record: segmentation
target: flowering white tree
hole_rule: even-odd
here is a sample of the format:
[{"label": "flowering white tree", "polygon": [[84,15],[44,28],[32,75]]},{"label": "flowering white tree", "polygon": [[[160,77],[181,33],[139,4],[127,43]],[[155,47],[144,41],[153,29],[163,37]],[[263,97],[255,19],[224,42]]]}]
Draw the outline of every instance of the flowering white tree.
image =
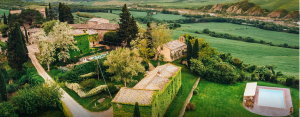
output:
[{"label": "flowering white tree", "polygon": [[53,41],[49,39],[49,36],[48,38],[43,30],[39,32],[38,32],[30,37],[33,39],[38,40],[38,45],[40,52],[40,54],[38,58],[40,63],[46,63],[48,68],[48,71],[50,71],[50,64],[55,61],[55,57],[54,59],[55,53],[55,46]]},{"label": "flowering white tree", "polygon": [[68,24],[67,26],[67,22],[56,22],[55,26],[53,27],[53,31],[50,31],[48,36],[49,36],[50,39],[53,39],[55,46],[60,51],[57,56],[58,56],[59,60],[63,60],[65,62],[66,59],[70,58],[69,50],[79,50],[77,46],[75,44],[77,43],[74,38],[73,35],[73,30]]}]

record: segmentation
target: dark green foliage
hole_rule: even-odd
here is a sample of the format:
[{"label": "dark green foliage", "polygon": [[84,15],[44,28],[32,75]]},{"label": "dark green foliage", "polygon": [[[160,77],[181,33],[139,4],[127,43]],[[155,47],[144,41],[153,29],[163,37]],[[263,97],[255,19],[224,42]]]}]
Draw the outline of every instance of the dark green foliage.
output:
[{"label": "dark green foliage", "polygon": [[73,71],[70,71],[68,72],[61,77],[62,80],[65,81],[69,82],[70,83],[78,83],[82,80],[81,79],[77,73]]},{"label": "dark green foliage", "polygon": [[129,40],[131,39],[130,37],[131,33],[130,35],[131,32],[129,32],[130,30],[130,25],[128,24],[131,24],[130,21],[131,18],[130,17],[131,15],[127,8],[126,4],[125,3],[122,9],[122,13],[119,14],[120,18],[120,20],[119,27],[120,27],[117,32],[118,35],[120,40],[124,41],[128,41],[127,42],[130,43]]},{"label": "dark green foliage", "polygon": [[298,89],[299,89],[299,79],[294,79],[293,82],[293,86],[291,87]]},{"label": "dark green foliage", "polygon": [[8,24],[7,19],[5,14],[5,12],[3,16],[4,22],[4,24],[8,25],[6,24]]},{"label": "dark green foliage", "polygon": [[272,75],[273,74],[267,73],[265,74],[264,75],[265,81],[270,81],[271,79]]},{"label": "dark green foliage", "polygon": [[[110,92],[110,93],[114,94],[114,93],[118,92],[118,90],[116,86],[112,84],[107,84],[108,88]],[[108,92],[108,90],[105,91]]]},{"label": "dark green foliage", "polygon": [[0,69],[1,69],[0,76],[0,94],[2,101],[7,101],[7,92],[5,91],[7,91],[5,83],[5,77],[3,73],[1,72],[6,72],[2,65],[2,63],[0,63],[1,64],[1,68]]},{"label": "dark green foliage", "polygon": [[246,77],[244,72],[241,72],[240,75],[237,80],[238,82],[242,82],[246,80]]},{"label": "dark green foliage", "polygon": [[188,41],[187,48],[187,57],[186,55],[188,66],[192,65],[191,64],[190,60],[192,57],[192,46],[190,41]]},{"label": "dark green foliage", "polygon": [[36,69],[37,68],[32,67],[34,68],[29,68],[27,69],[25,74],[20,78],[19,82],[22,86],[23,85],[26,83],[27,83],[33,86],[36,85],[41,84],[45,82],[43,78],[39,75]]},{"label": "dark green foliage", "polygon": [[23,35],[18,24],[16,24],[14,29],[10,32],[7,44],[8,49],[7,50],[7,57],[9,66],[14,69],[21,70],[22,68],[22,64],[26,62],[28,59],[28,51],[25,44],[24,45],[25,40],[23,40]]},{"label": "dark green foliage", "polygon": [[45,7],[45,14],[47,19],[49,19],[49,12],[47,7]]},{"label": "dark green foliage", "polygon": [[50,107],[56,107],[59,103],[61,95],[60,91],[59,93],[59,88],[55,85],[48,87],[50,86],[37,85],[31,88],[25,88],[21,90],[19,90],[17,94],[12,97],[11,98],[11,102],[16,108],[17,106],[17,112],[23,115],[36,113],[44,109],[46,109]]},{"label": "dark green foliage", "polygon": [[74,24],[74,18],[71,12],[71,10],[69,6],[61,3],[59,3],[59,20],[62,22],[68,22],[68,24]]},{"label": "dark green foliage", "polygon": [[196,88],[193,92],[194,95],[198,95],[198,88]]},{"label": "dark green foliage", "polygon": [[286,79],[286,86],[292,86],[293,84],[293,82],[294,78],[292,77],[290,77]]},{"label": "dark green foliage", "polygon": [[138,102],[135,103],[134,113],[133,117],[140,117],[140,114]]},{"label": "dark green foliage", "polygon": [[[17,91],[19,86],[17,85],[19,84],[7,84],[6,87],[7,93],[13,93]],[[5,85],[4,84],[4,86],[5,86]]]},{"label": "dark green foliage", "polygon": [[131,40],[133,40],[137,37],[138,31],[138,27],[135,20],[133,16],[129,19],[128,29],[129,27],[128,32],[129,30],[129,37],[127,41],[129,44],[126,45],[130,47],[130,45]]},{"label": "dark green foliage", "polygon": [[24,9],[26,10],[22,10],[20,16],[20,18],[19,19],[25,23],[29,23],[31,27],[33,24],[34,26],[34,22],[36,24],[41,22],[43,19],[43,18],[42,14],[38,11],[34,9]]},{"label": "dark green foliage", "polygon": [[96,84],[95,79],[85,79],[87,80],[83,80],[80,84],[82,86],[83,90],[88,91],[94,88],[95,88]]},{"label": "dark green foliage", "polygon": [[55,15],[54,9],[52,9],[50,2],[49,4],[49,12],[48,16],[50,20],[56,19],[56,13]]},{"label": "dark green foliage", "polygon": [[18,117],[18,115],[19,114],[15,113],[15,109],[11,103],[7,102],[2,102],[4,103],[0,103],[0,117]]},{"label": "dark green foliage", "polygon": [[76,56],[78,56],[82,54],[87,54],[91,52],[89,42],[89,34],[80,34],[82,35],[78,35],[74,36],[74,38],[77,42],[75,45],[80,49],[78,50],[70,50],[70,57],[72,58]]},{"label": "dark green foliage", "polygon": [[272,75],[270,81],[274,83],[277,83],[277,79],[276,75]]},{"label": "dark green foliage", "polygon": [[196,58],[194,59],[198,58],[199,48],[198,38],[197,40],[196,38],[195,44],[193,46],[192,54],[192,58]]},{"label": "dark green foliage", "polygon": [[210,30],[209,32],[209,28],[208,30],[207,28],[203,30],[204,35],[205,34],[209,34]]},{"label": "dark green foliage", "polygon": [[120,46],[122,42],[122,41],[118,36],[117,32],[111,31],[108,32],[107,31],[104,35],[103,39],[105,44],[111,46],[111,45],[116,46]]},{"label": "dark green foliage", "polygon": [[144,66],[146,71],[149,71],[149,64],[143,61],[142,60],[141,65],[143,65]]},{"label": "dark green foliage", "polygon": [[24,26],[25,34],[26,43],[29,43],[28,38],[28,33],[25,27]]},{"label": "dark green foliage", "polygon": [[193,111],[195,108],[194,104],[190,103],[188,103],[188,105],[186,107],[186,111]]}]

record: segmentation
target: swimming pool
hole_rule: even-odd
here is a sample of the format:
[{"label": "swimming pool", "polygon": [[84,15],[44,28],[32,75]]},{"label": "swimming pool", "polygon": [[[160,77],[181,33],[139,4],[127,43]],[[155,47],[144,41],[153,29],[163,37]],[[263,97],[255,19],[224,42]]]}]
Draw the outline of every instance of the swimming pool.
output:
[{"label": "swimming pool", "polygon": [[88,58],[90,59],[100,59],[106,56],[106,54],[103,54],[98,56],[92,57]]},{"label": "swimming pool", "polygon": [[258,105],[263,106],[273,107],[278,108],[285,108],[284,93],[282,90],[278,90],[264,89],[259,89]]}]

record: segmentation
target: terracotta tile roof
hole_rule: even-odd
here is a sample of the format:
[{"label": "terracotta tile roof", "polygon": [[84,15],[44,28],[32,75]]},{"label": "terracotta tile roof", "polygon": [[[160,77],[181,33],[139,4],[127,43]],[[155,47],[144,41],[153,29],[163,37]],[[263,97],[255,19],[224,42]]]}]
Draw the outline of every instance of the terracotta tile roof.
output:
[{"label": "terracotta tile roof", "polygon": [[150,105],[151,103],[152,96],[155,91],[153,90],[134,89],[130,88],[122,87],[118,93],[117,94],[112,101],[112,102],[119,103],[130,104],[134,105],[136,101],[137,103],[138,101],[139,105]]},{"label": "terracotta tile roof", "polygon": [[178,40],[173,40],[175,41],[171,41],[163,45],[172,50],[173,50],[183,46],[186,46],[186,44]]},{"label": "terracotta tile roof", "polygon": [[82,30],[73,30],[73,35],[77,35],[84,34],[84,31]]},{"label": "terracotta tile roof", "polygon": [[15,13],[20,14],[22,10],[11,10],[10,13],[13,14],[17,14]]},{"label": "terracotta tile roof", "polygon": [[95,25],[81,24],[68,24],[71,26],[75,28],[76,29],[87,29],[102,30],[118,30],[116,29],[120,27],[119,26],[118,24],[108,23],[102,23],[100,24]]},{"label": "terracotta tile roof", "polygon": [[87,21],[92,22],[96,22],[109,23],[109,20],[108,19],[100,18],[93,18]]},{"label": "terracotta tile roof", "polygon": [[[128,88],[124,87],[120,89],[120,90],[113,100],[111,101],[115,103],[131,104],[134,105],[136,101],[137,102],[142,105],[150,105],[153,94],[155,91],[164,89],[166,83],[170,82],[170,77],[176,75],[174,74],[180,70],[180,67],[175,66],[171,64],[164,64],[166,65],[159,66],[155,69],[154,70],[147,73],[147,76],[132,88]],[[159,74],[158,75],[158,70],[161,73]]]},{"label": "terracotta tile roof", "polygon": [[107,23],[102,23],[97,25],[96,25],[92,28],[95,29],[99,29],[112,30],[117,30],[118,27],[119,29],[119,24]]},{"label": "terracotta tile roof", "polygon": [[99,33],[98,32],[94,30],[87,30],[86,32],[90,35],[95,34]]}]

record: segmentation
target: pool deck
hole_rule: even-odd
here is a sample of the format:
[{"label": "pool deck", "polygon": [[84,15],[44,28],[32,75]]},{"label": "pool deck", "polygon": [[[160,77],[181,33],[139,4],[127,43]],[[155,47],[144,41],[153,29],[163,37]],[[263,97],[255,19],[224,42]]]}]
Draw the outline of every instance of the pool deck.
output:
[{"label": "pool deck", "polygon": [[[258,115],[271,116],[286,116],[291,114],[290,112],[290,108],[293,107],[292,102],[290,91],[290,89],[286,88],[269,87],[261,86],[257,86],[255,95],[254,100],[254,104],[253,108],[247,108],[249,107],[245,106],[245,102],[243,102],[243,106],[248,110],[253,113],[260,114]],[[284,94],[285,108],[279,108],[263,106],[258,105],[259,91],[259,89],[264,89],[279,90],[284,92]],[[245,100],[245,96],[244,99],[242,100]]]}]

